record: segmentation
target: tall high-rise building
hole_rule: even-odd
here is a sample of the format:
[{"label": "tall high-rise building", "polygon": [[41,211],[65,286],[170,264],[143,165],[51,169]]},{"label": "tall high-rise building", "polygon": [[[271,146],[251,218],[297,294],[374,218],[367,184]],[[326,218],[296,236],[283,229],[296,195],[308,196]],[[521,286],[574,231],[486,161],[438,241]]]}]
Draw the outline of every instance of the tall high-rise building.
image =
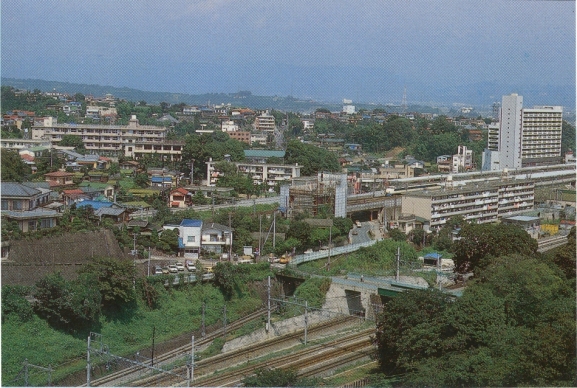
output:
[{"label": "tall high-rise building", "polygon": [[532,108],[523,108],[523,97],[515,94],[503,96],[499,117],[499,125],[490,127],[488,135],[488,144],[483,155],[482,169],[485,171],[490,170],[502,170],[506,168],[519,168],[529,166],[561,163],[562,106],[536,106]]}]

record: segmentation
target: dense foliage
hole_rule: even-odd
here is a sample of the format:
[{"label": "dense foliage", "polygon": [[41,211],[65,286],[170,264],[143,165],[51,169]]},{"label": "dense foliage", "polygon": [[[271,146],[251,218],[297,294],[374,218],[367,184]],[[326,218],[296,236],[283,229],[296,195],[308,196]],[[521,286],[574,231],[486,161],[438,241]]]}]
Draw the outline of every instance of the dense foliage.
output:
[{"label": "dense foliage", "polygon": [[538,243],[528,233],[521,228],[515,225],[499,224],[464,224],[460,232],[460,240],[454,244],[452,250],[454,254],[454,259],[457,271],[461,273],[465,273],[473,271],[478,267],[482,267],[486,265],[486,259],[503,255],[518,253],[527,255],[531,255],[537,253]]},{"label": "dense foliage", "polygon": [[101,294],[102,302],[104,308],[113,308],[134,301],[135,297],[135,293],[133,288],[136,275],[136,271],[134,265],[131,261],[111,258],[96,258],[81,268],[80,273],[89,275],[97,280],[98,288]]},{"label": "dense foliage", "polygon": [[290,140],[287,145],[285,155],[285,162],[288,164],[294,164],[298,163],[301,168],[301,175],[306,176],[315,175],[319,172],[333,172],[340,171],[340,165],[336,154],[313,145],[303,143],[297,140]]},{"label": "dense foliage", "polygon": [[245,377],[242,381],[243,386],[252,387],[310,387],[319,385],[319,379],[312,378],[299,378],[297,369],[278,369],[260,368],[255,371],[256,374]]},{"label": "dense foliage", "polygon": [[531,256],[511,255],[492,260],[479,274],[477,280],[466,289],[462,297],[452,301],[449,296],[438,291],[410,291],[390,300],[378,318],[376,340],[382,371],[389,375],[402,375],[401,386],[572,386],[576,383],[575,332],[575,291],[558,268]]},{"label": "dense foliage", "polygon": [[31,170],[23,161],[19,156],[18,152],[9,150],[2,150],[0,155],[1,159],[0,179],[5,182],[22,182],[26,176],[30,174]]}]

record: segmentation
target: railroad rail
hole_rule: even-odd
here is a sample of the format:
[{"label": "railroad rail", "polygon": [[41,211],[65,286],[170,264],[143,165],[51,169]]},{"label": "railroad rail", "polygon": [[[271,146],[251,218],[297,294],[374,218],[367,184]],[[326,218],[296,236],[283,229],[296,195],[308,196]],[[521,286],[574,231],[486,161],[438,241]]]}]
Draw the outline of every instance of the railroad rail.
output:
[{"label": "railroad rail", "polygon": [[567,243],[567,236],[554,236],[554,237],[543,239],[538,240],[538,252],[546,252],[546,251],[554,249],[563,245]]},{"label": "railroad rail", "polygon": [[[300,345],[303,337],[303,329],[290,334],[244,347],[237,350],[221,354],[195,362],[194,372],[195,384],[198,383],[203,386],[213,386],[212,379],[217,378],[222,379],[224,376],[210,376],[216,372],[234,367],[245,363],[254,366],[257,359],[274,352]],[[357,317],[347,316],[319,323],[308,328],[308,335],[312,337],[316,335],[320,337],[328,332],[334,332],[341,328],[350,327],[351,324],[357,324],[360,319]],[[158,375],[154,375],[131,381],[129,385],[134,386],[169,386],[181,383],[175,376],[168,375],[164,376]],[[181,375],[188,372],[186,367],[184,366],[174,370],[174,372]],[[234,375],[227,371],[227,378]],[[240,378],[242,379],[247,372],[245,371]]]},{"label": "railroad rail", "polygon": [[[136,378],[147,368],[135,365],[109,374],[100,378],[91,381],[91,386],[123,386],[125,381],[132,375]],[[154,362],[158,364],[164,363],[174,359],[178,359],[190,353],[191,347],[190,341],[184,345],[178,347],[155,357]],[[241,327],[245,324],[259,318],[263,317],[266,313],[268,309],[260,309],[250,314],[234,321],[227,325],[227,331],[232,331]],[[205,334],[207,336],[199,338],[195,345],[200,346],[208,345],[215,339],[223,335],[224,327]],[[87,386],[85,384],[81,386]]]},{"label": "railroad rail", "polygon": [[200,379],[194,381],[201,386],[236,386],[247,376],[252,375],[257,369],[265,367],[273,369],[278,368],[295,368],[300,371],[299,376],[307,377],[316,375],[362,358],[371,356],[375,352],[369,335],[374,334],[374,329],[369,329],[342,337],[327,344],[314,345],[286,355],[261,361],[255,360],[235,370]]}]

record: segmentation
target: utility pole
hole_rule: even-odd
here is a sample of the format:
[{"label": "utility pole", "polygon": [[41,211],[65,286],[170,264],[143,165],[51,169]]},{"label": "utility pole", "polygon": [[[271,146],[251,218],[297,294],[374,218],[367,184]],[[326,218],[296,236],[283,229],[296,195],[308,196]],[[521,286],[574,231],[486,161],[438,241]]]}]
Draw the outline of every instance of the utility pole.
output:
[{"label": "utility pole", "polygon": [[155,343],[154,345],[155,337],[155,326],[153,326],[152,344],[151,359],[151,366],[154,366],[154,355]]},{"label": "utility pole", "polygon": [[191,364],[190,368],[191,372],[190,373],[190,377],[188,381],[188,385],[186,386],[190,386],[190,384],[194,379],[194,356],[195,358],[194,351],[194,336],[192,336],[191,345]]},{"label": "utility pole", "polygon": [[397,250],[396,261],[396,280],[397,282],[400,281],[400,248],[399,246]]},{"label": "utility pole", "polygon": [[148,252],[148,276],[150,276],[150,272],[151,256],[151,247],[149,247]]},{"label": "utility pole", "polygon": [[231,229],[229,233],[229,247],[228,260],[229,262],[232,261],[232,234],[231,217],[232,213],[230,212],[228,213],[229,219],[229,228]]},{"label": "utility pole", "polygon": [[87,371],[87,387],[90,387],[90,377],[91,377],[90,373],[91,369],[90,358],[90,346],[91,340],[90,336],[88,336],[87,355],[87,367],[86,365]]},{"label": "utility pole", "polygon": [[277,247],[276,246],[276,209],[273,213],[273,248]]},{"label": "utility pole", "polygon": [[202,325],[201,336],[204,338],[206,334],[205,331],[205,302],[203,302],[202,307]]},{"label": "utility pole", "polygon": [[304,321],[305,325],[304,332],[304,345],[308,344],[307,343],[307,339],[308,323],[308,301],[305,301],[305,308]]},{"label": "utility pole", "polygon": [[268,276],[267,295],[267,322],[266,329],[267,333],[270,329],[271,307],[271,301],[270,297],[271,291],[271,280],[270,276]]},{"label": "utility pole", "polygon": [[226,304],[224,304],[223,315],[223,328],[224,336],[226,336],[226,327],[227,323],[226,312]]},{"label": "utility pole", "polygon": [[262,253],[262,246],[261,244],[262,240],[262,214],[259,214],[259,257]]},{"label": "utility pole", "polygon": [[329,229],[329,241],[328,258],[327,267],[327,271],[330,271],[331,250],[332,242],[332,226],[330,226]]}]

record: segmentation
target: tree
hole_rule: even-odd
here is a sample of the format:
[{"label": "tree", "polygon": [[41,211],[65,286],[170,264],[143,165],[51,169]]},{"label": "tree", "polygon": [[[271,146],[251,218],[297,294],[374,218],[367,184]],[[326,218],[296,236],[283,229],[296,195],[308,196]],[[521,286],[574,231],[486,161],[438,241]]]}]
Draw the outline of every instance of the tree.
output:
[{"label": "tree", "polygon": [[568,279],[576,279],[576,259],[577,255],[576,248],[576,228],[573,226],[567,238],[567,243],[565,246],[558,248],[555,252],[554,256],[553,261],[565,274]]},{"label": "tree", "polygon": [[164,229],[161,234],[158,242],[156,246],[157,248],[162,250],[165,252],[173,254],[178,251],[178,231],[168,229]]},{"label": "tree", "polygon": [[72,282],[65,280],[59,272],[47,275],[36,283],[36,289],[34,296],[36,300],[35,304],[35,308],[39,315],[43,317],[52,325],[56,327],[72,331],[85,327],[94,322],[98,317],[100,310],[101,295],[98,289],[97,280],[93,277],[89,275],[80,276],[77,281]]},{"label": "tree", "polygon": [[329,172],[340,171],[340,165],[335,154],[328,151],[309,144],[302,143],[297,140],[292,140],[288,142],[285,154],[285,163],[292,164],[298,163],[301,168],[301,175],[314,175],[318,172]]},{"label": "tree", "polygon": [[318,379],[298,378],[298,374],[296,369],[278,369],[260,368],[256,370],[254,375],[248,376],[242,380],[243,386],[254,387],[310,387],[319,385]]},{"label": "tree", "polygon": [[537,258],[515,254],[491,259],[486,266],[466,289],[461,297],[454,300],[439,291],[409,291],[396,296],[385,304],[383,312],[378,316],[376,341],[380,367],[388,375],[402,375],[400,386],[571,386],[576,383],[575,328],[575,292],[570,283],[554,268]]},{"label": "tree", "polygon": [[84,154],[86,151],[83,140],[80,136],[70,135],[64,135],[59,143],[60,146],[74,147],[74,148],[76,152]]},{"label": "tree", "polygon": [[562,126],[562,133],[561,148],[562,146],[561,152],[564,156],[566,152],[571,150],[574,154],[577,152],[576,147],[576,131],[575,126],[564,120],[563,119]]},{"label": "tree", "polygon": [[97,258],[87,264],[80,270],[80,274],[87,274],[93,277],[97,280],[98,288],[101,294],[103,307],[107,309],[117,309],[128,303],[132,302],[135,298],[134,289],[133,289],[136,272],[133,262],[128,260],[121,260],[113,258]]},{"label": "tree", "polygon": [[389,230],[389,236],[395,241],[405,241],[407,240],[407,236],[404,232],[397,228],[396,228]]},{"label": "tree", "polygon": [[526,231],[516,225],[498,224],[467,224],[462,227],[459,235],[461,239],[453,244],[453,249],[456,271],[460,273],[466,273],[474,271],[478,267],[483,267],[487,264],[486,259],[499,256],[517,253],[529,255],[535,255],[537,252],[538,244]]},{"label": "tree", "polygon": [[22,182],[25,177],[30,173],[30,169],[22,160],[17,152],[9,150],[3,150],[0,155],[1,159],[1,166],[0,173],[2,182]]}]

